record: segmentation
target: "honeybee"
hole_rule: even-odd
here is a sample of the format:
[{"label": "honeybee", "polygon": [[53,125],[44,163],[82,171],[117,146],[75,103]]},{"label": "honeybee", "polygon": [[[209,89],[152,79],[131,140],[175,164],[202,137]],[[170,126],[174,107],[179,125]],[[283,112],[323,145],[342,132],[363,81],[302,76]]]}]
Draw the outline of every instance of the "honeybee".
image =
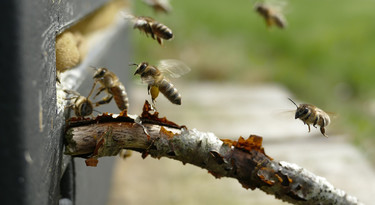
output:
[{"label": "honeybee", "polygon": [[268,27],[275,25],[279,27],[280,28],[285,28],[287,24],[287,22],[284,16],[279,7],[264,3],[257,3],[255,6],[255,10],[264,18]]},{"label": "honeybee", "polygon": [[316,125],[319,125],[321,133],[326,137],[328,137],[325,133],[325,127],[329,125],[331,120],[330,121],[330,116],[325,112],[319,108],[313,105],[309,104],[300,104],[298,107],[297,105],[292,99],[288,98],[297,108],[296,112],[295,113],[295,119],[297,119],[297,118],[301,120],[307,125],[310,133],[310,124],[312,124],[316,129]]},{"label": "honeybee", "polygon": [[171,78],[177,78],[184,74],[188,73],[190,70],[190,68],[180,61],[176,60],[160,60],[158,67],[150,65],[146,62],[143,62],[139,64],[131,64],[133,65],[137,65],[136,71],[135,71],[134,75],[139,74],[141,77],[142,81],[148,84],[148,94],[151,94],[152,102],[155,103],[155,99],[159,96],[159,90],[168,100],[174,104],[181,105],[181,96],[178,91],[171,82],[164,77],[164,74],[168,74]]},{"label": "honeybee", "polygon": [[143,16],[137,17],[130,14],[125,14],[125,18],[130,19],[134,22],[133,28],[134,28],[138,29],[146,34],[146,36],[151,35],[152,38],[157,40],[157,41],[161,46],[163,43],[163,39],[165,40],[169,40],[173,38],[173,35],[172,30],[163,24],[156,21],[152,18]]},{"label": "honeybee", "polygon": [[98,96],[102,91],[106,91],[108,95],[101,100],[95,103],[96,107],[102,104],[106,104],[109,103],[113,97],[115,101],[117,106],[121,111],[128,108],[129,107],[129,103],[125,87],[120,81],[118,77],[112,72],[110,71],[106,68],[98,68],[95,73],[93,79],[94,77],[95,82],[93,87],[96,87],[95,86],[98,81],[101,85],[98,89],[98,91],[94,97]]},{"label": "honeybee", "polygon": [[84,117],[92,114],[94,107],[92,103],[89,99],[90,95],[91,95],[92,91],[90,93],[87,98],[81,95],[77,92],[72,90],[65,90],[63,91],[70,95],[73,95],[73,97],[69,98],[67,98],[67,100],[71,100],[75,99],[73,104],[66,106],[73,109],[77,117]]},{"label": "honeybee", "polygon": [[154,9],[155,12],[160,12],[169,13],[172,9],[171,4],[170,6],[169,0],[143,0],[143,2],[150,6]]}]

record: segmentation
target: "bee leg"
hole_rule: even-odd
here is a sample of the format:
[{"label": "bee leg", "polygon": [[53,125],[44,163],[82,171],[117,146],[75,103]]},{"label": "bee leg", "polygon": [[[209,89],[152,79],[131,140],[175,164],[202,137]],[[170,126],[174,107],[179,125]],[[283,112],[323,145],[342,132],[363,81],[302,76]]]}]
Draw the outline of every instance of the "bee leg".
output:
[{"label": "bee leg", "polygon": [[93,85],[87,97],[87,99],[89,99],[93,92],[96,86],[97,82],[96,80],[93,84]]},{"label": "bee leg", "polygon": [[266,18],[265,21],[266,21],[267,27],[271,27],[273,24],[273,19],[271,18]]},{"label": "bee leg", "polygon": [[158,37],[156,38],[159,44],[162,45],[163,45],[163,42],[161,38]]},{"label": "bee leg", "polygon": [[80,93],[76,92],[78,91],[64,89],[63,91],[68,94],[72,95],[76,95],[74,97],[80,96]]},{"label": "bee leg", "polygon": [[313,125],[313,127],[317,128],[316,125],[319,119],[318,117],[317,117],[314,122]]},{"label": "bee leg", "polygon": [[328,135],[325,134],[325,128],[323,126],[319,128],[321,129],[320,130],[323,135],[328,138]]},{"label": "bee leg", "polygon": [[95,98],[97,96],[107,88],[103,87],[100,87],[98,90],[98,91],[94,97]]},{"label": "bee leg", "polygon": [[151,109],[152,111],[156,111],[157,113],[157,111],[154,101],[152,105],[151,104]]},{"label": "bee leg", "polygon": [[308,128],[308,132],[310,132],[311,131],[310,126],[311,125],[307,124]]},{"label": "bee leg", "polygon": [[64,107],[64,111],[65,113],[66,109],[69,109],[69,116],[70,114],[70,109],[74,111],[75,111],[75,107],[76,109],[75,104],[71,103],[73,104],[68,105]]},{"label": "bee leg", "polygon": [[153,108],[154,106],[155,108],[155,105],[156,99],[152,99]]},{"label": "bee leg", "polygon": [[64,110],[65,109],[74,109],[75,104],[72,104],[65,106]]},{"label": "bee leg", "polygon": [[77,99],[77,96],[72,96],[74,97],[62,98],[65,100],[70,101],[74,99]]},{"label": "bee leg", "polygon": [[[153,39],[155,39],[155,35],[152,29],[151,26],[148,28],[148,31],[149,31],[148,33],[150,33],[151,36]],[[146,32],[147,33],[147,32]]]},{"label": "bee leg", "polygon": [[95,106],[98,106],[103,104],[107,104],[112,100],[113,96],[111,95],[109,95],[107,96],[103,98],[101,98],[103,99],[95,103]]}]

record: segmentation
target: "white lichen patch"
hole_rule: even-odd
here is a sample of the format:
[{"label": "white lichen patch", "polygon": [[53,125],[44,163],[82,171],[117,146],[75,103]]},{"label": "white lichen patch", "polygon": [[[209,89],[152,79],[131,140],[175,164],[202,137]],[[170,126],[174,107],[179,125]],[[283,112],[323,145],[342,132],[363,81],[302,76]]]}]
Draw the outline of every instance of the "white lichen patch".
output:
[{"label": "white lichen patch", "polygon": [[[295,192],[306,200],[310,200],[318,196],[320,201],[325,201],[334,197],[344,198],[352,204],[361,204],[356,197],[351,196],[346,194],[345,191],[335,188],[331,183],[327,181],[327,179],[323,177],[317,176],[311,172],[295,164],[283,161],[280,161],[278,165],[282,166],[278,169],[284,174],[288,174],[283,170],[288,170],[297,174],[298,173],[299,178],[305,181],[312,181],[308,184],[314,184],[314,187],[310,188],[308,192],[303,192],[302,189]],[[297,180],[293,183],[299,183]]]}]

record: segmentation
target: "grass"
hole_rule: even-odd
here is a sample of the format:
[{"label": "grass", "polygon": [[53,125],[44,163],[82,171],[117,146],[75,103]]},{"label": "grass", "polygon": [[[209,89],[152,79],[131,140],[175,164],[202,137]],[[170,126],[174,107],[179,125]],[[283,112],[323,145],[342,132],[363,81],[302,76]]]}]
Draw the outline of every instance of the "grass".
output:
[{"label": "grass", "polygon": [[163,48],[159,47],[156,42],[142,35],[133,35],[136,62],[145,60],[155,62],[159,59],[177,58],[186,61],[193,69],[188,80],[197,81],[207,80],[218,81],[227,81],[241,83],[277,82],[284,84],[304,102],[309,102],[339,113],[342,124],[342,133],[349,133],[355,143],[366,150],[370,155],[375,156],[371,151],[375,143],[374,133],[375,129],[375,79],[375,25],[373,19],[375,19],[375,1],[361,0],[356,1],[348,0],[312,1],[307,0],[289,1],[286,7],[286,15],[289,24],[288,29],[266,28],[264,20],[253,11],[253,2],[247,0],[239,1],[223,1],[207,0],[205,1],[171,1],[174,9],[170,15],[156,14],[140,1],[135,1],[135,14],[151,16],[173,29],[176,38],[170,42],[166,42]]}]

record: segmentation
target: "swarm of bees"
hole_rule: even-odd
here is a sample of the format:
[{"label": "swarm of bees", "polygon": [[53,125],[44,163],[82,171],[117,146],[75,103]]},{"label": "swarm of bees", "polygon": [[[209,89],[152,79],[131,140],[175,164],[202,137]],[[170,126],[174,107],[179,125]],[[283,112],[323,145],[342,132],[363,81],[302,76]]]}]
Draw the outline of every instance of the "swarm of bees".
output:
[{"label": "swarm of bees", "polygon": [[[116,75],[108,69],[103,68],[96,68],[93,77],[94,82],[91,90],[87,97],[85,97],[75,91],[69,90],[63,90],[71,97],[66,99],[73,101],[67,107],[73,109],[76,116],[81,117],[92,115],[95,107],[109,103],[113,98],[120,111],[129,109],[129,102],[125,88]],[[176,60],[161,60],[157,66],[151,65],[147,62],[142,62],[138,64],[135,63],[129,64],[137,66],[133,75],[139,75],[143,83],[147,84],[147,89],[148,93],[151,97],[154,107],[157,98],[160,92],[172,103],[177,105],[181,105],[182,98],[179,92],[168,78],[178,78],[190,71],[190,68],[180,61]],[[319,126],[321,134],[327,137],[325,128],[330,124],[331,120],[330,115],[321,109],[311,104],[303,104],[297,105],[292,99],[288,98],[296,107],[295,115],[295,119],[299,119],[308,126],[308,131],[311,131],[310,125],[316,128]],[[140,16],[138,17],[131,14],[125,14],[125,19],[130,19],[133,24],[133,28],[137,29],[156,40],[161,45],[163,45],[163,40],[169,40],[173,38],[172,30],[163,24],[158,22],[150,17]],[[255,4],[255,9],[265,20],[268,27],[275,25],[281,28],[285,28],[287,23],[285,18],[279,8],[270,4],[264,2]],[[168,0],[144,0],[144,2],[155,9],[155,11],[168,13],[171,9]],[[92,97],[95,98],[104,91],[107,95],[97,102],[93,103],[90,98],[95,89],[97,84],[101,85],[96,90],[96,94]]]}]

